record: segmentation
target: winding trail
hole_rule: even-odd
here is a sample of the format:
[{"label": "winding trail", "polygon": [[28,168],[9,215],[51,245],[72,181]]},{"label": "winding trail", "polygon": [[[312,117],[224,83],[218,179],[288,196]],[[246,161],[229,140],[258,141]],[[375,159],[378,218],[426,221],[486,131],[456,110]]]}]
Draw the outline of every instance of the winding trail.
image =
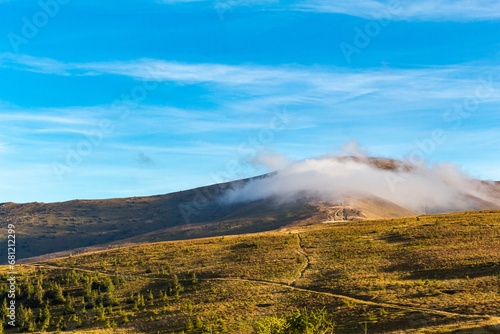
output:
[{"label": "winding trail", "polygon": [[291,286],[295,286],[297,281],[303,278],[306,270],[310,269],[311,261],[308,254],[305,251],[303,245],[303,241],[301,236],[298,232],[297,235],[299,242],[299,248],[297,252],[306,258],[306,263],[300,272],[299,277],[295,279],[292,283],[290,283]]},{"label": "winding trail", "polygon": [[368,301],[344,295],[342,295],[306,288],[302,288],[282,283],[252,279],[232,278],[216,278],[207,280],[230,281],[235,281],[257,283],[277,286],[294,290],[304,292],[328,296],[350,301],[355,303],[379,307],[396,309],[404,311],[418,312],[443,316],[469,318],[473,319],[496,320],[500,322],[500,318],[492,315],[479,315],[465,314],[443,311],[425,308],[386,303]]},{"label": "winding trail", "polygon": [[[305,277],[306,271],[310,269],[311,265],[311,258],[304,249],[303,239],[299,232],[297,234],[299,245],[297,253],[305,257],[306,261],[297,278],[288,284],[271,281],[246,278],[228,278],[222,277],[218,278],[198,279],[201,281],[232,281],[252,283],[269,285],[302,292],[332,297],[341,299],[360,304],[393,309],[410,312],[417,312],[441,316],[462,318],[494,321],[500,325],[500,318],[492,315],[463,314],[420,307],[395,304],[390,303],[369,301],[349,296],[322,291],[304,287],[297,287],[297,282]],[[79,268],[63,267],[39,263],[34,264],[25,265],[25,266],[42,267],[53,269],[72,270],[100,274],[110,276],[111,274],[99,271]],[[168,280],[168,278],[152,277],[142,276],[151,280]]]},{"label": "winding trail", "polygon": [[110,276],[110,274],[98,271],[99,270],[94,270],[79,268],[68,267],[60,266],[50,265],[39,263],[34,263],[32,264],[23,264],[23,266],[31,266],[37,268],[60,269],[58,270],[73,270],[83,272],[98,274],[109,276]]}]

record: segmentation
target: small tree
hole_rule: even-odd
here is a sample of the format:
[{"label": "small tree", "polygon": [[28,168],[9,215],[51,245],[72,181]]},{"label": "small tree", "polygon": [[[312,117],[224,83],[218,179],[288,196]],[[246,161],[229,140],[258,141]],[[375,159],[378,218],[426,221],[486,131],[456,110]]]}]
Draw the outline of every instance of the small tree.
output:
[{"label": "small tree", "polygon": [[149,301],[154,300],[154,296],[151,290],[149,290],[149,295],[148,293],[147,300]]},{"label": "small tree", "polygon": [[8,312],[7,300],[8,299],[4,298],[2,306],[0,309],[0,315],[4,321],[1,323],[5,323],[5,318],[8,314],[9,310]]},{"label": "small tree", "polygon": [[174,274],[173,276],[172,283],[171,287],[173,295],[177,298],[179,297],[180,293],[184,291],[184,290],[178,279],[177,275]]},{"label": "small tree", "polygon": [[198,278],[197,278],[195,273],[193,272],[191,279],[191,283],[193,284],[197,284],[198,282]]},{"label": "small tree", "polygon": [[85,300],[88,301],[88,299],[92,297],[92,283],[88,280],[84,283],[83,288],[83,295]]},{"label": "small tree", "polygon": [[31,300],[33,306],[37,306],[41,305],[43,301],[44,291],[44,290],[39,280],[38,283],[35,285],[34,290],[33,296]]},{"label": "small tree", "polygon": [[291,316],[285,317],[266,317],[256,323],[255,333],[260,334],[332,334],[335,324],[331,322],[325,310],[323,309],[310,312],[306,310],[302,311],[296,310]]},{"label": "small tree", "polygon": [[195,325],[194,323],[195,328],[197,328],[198,329],[203,327],[203,323],[200,317],[198,316],[196,316],[195,321]]},{"label": "small tree", "polygon": [[118,305],[118,303],[115,298],[112,292],[108,292],[104,294],[103,299],[103,305],[106,306],[114,306]]},{"label": "small tree", "polygon": [[64,307],[64,314],[72,314],[76,312],[74,299],[73,298],[72,296],[68,296],[66,303]]},{"label": "small tree", "polygon": [[26,284],[25,284],[23,293],[26,298],[26,299],[31,300],[34,293],[34,287],[31,281],[32,280],[27,280]]},{"label": "small tree", "polygon": [[96,312],[96,316],[99,321],[105,321],[107,318],[105,314],[105,312],[104,308],[100,307],[99,307]]},{"label": "small tree", "polygon": [[57,304],[61,304],[65,302],[66,300],[63,293],[63,290],[60,285],[56,283],[54,286],[53,291],[53,298],[55,303]]},{"label": "small tree", "polygon": [[106,277],[103,282],[102,285],[103,290],[107,292],[113,292],[115,288],[113,283],[111,279],[108,277]]},{"label": "small tree", "polygon": [[168,294],[164,291],[162,290],[160,293],[160,295],[162,299],[162,301],[168,301],[169,299]]},{"label": "small tree", "polygon": [[23,304],[20,304],[19,310],[17,314],[17,321],[20,327],[25,327],[26,324],[27,326],[28,321],[26,313],[26,309],[24,308]]},{"label": "small tree", "polygon": [[[32,321],[29,321],[27,328],[27,332],[35,332],[36,330],[36,325],[34,319],[30,320]],[[43,326],[42,324],[42,328],[43,332],[47,327],[48,329],[48,324],[47,326]]]},{"label": "small tree", "polygon": [[192,322],[190,318],[189,317],[186,321],[185,328],[186,331],[190,331],[194,329],[194,327]]},{"label": "small tree", "polygon": [[228,331],[225,321],[221,319],[219,322],[220,322],[220,329],[222,332],[226,332]]},{"label": "small tree", "polygon": [[42,325],[47,325],[47,327],[49,326],[51,317],[49,306],[47,303],[46,303],[42,313],[41,319]]},{"label": "small tree", "polygon": [[124,283],[125,282],[125,278],[120,274],[115,274],[115,276],[113,278],[112,282],[116,287],[116,285],[120,285]]}]

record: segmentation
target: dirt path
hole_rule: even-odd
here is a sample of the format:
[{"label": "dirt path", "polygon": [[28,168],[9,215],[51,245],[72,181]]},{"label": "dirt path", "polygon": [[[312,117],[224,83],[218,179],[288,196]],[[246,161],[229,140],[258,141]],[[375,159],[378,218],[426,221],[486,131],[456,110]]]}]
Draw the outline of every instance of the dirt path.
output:
[{"label": "dirt path", "polygon": [[37,263],[32,263],[34,264],[24,264],[24,266],[31,266],[37,268],[59,269],[62,270],[73,270],[83,272],[99,274],[103,275],[110,276],[110,274],[101,272],[97,270],[93,270],[78,268],[67,267],[50,265]]},{"label": "dirt path", "polygon": [[452,317],[458,317],[474,319],[497,320],[500,324],[500,318],[490,315],[483,315],[463,314],[438,310],[394,304],[388,303],[383,303],[368,301],[348,296],[342,295],[300,287],[275,282],[251,279],[233,278],[216,278],[211,280],[235,281],[246,282],[264,284],[277,286],[303,292],[318,294],[337,298],[350,301],[361,304],[379,307],[396,309],[406,311],[417,312]]},{"label": "dirt path", "polygon": [[[270,285],[293,290],[338,298],[360,304],[412,312],[417,312],[442,316],[494,321],[500,325],[500,318],[492,315],[486,315],[464,314],[438,310],[419,307],[380,302],[368,301],[349,296],[320,291],[304,287],[297,287],[296,285],[297,281],[303,278],[306,271],[310,269],[311,261],[309,255],[305,252],[301,235],[297,232],[297,236],[299,240],[299,248],[297,252],[303,255],[306,259],[306,263],[300,273],[299,277],[289,284],[263,280],[239,278],[222,278],[200,279],[200,281],[233,281],[253,283]],[[91,270],[76,268],[64,267],[42,264],[33,264],[30,266],[49,268],[53,269],[72,270],[100,274],[109,276],[110,274],[101,272],[97,270]],[[145,278],[152,280],[168,280],[168,278],[162,278],[142,276]]]},{"label": "dirt path", "polygon": [[299,276],[294,281],[290,283],[291,286],[295,286],[297,281],[303,278],[306,270],[310,269],[311,261],[309,255],[304,251],[302,236],[298,232],[297,235],[299,242],[299,248],[296,252],[300,254],[306,259],[306,263],[305,264],[300,272]]},{"label": "dirt path", "polygon": [[[495,325],[500,324],[500,318],[492,315],[486,315],[464,314],[444,311],[419,307],[409,306],[387,303],[368,301],[349,296],[320,291],[308,288],[294,286],[298,279],[299,280],[310,265],[310,261],[308,256],[303,250],[301,244],[301,249],[304,253],[307,259],[307,263],[305,267],[301,272],[300,277],[290,284],[255,279],[233,278],[222,278],[200,279],[200,281],[234,281],[269,285],[287,289],[291,289],[297,291],[327,296],[341,299],[360,304],[393,309],[410,312],[417,312],[441,316],[489,321],[488,326],[490,326],[493,322]],[[110,276],[110,274],[101,272],[100,271],[66,267],[61,267],[50,265],[36,264],[31,266],[49,268],[53,269],[72,270],[100,274]],[[168,278],[151,277],[143,276],[143,278],[158,281],[168,280]],[[485,333],[493,333],[488,331]]]}]

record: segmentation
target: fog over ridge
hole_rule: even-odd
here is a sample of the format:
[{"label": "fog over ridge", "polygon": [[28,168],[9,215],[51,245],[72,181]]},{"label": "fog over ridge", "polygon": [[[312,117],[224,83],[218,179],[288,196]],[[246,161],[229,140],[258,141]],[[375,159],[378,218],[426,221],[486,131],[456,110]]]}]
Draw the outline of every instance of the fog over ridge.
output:
[{"label": "fog over ridge", "polygon": [[253,159],[254,163],[267,165],[271,169],[278,167],[276,172],[262,178],[256,178],[236,188],[228,189],[222,196],[220,200],[225,203],[236,203],[271,198],[280,202],[288,202],[307,197],[325,201],[338,202],[347,197],[359,198],[373,196],[377,196],[418,213],[429,213],[473,210],[485,208],[500,208],[500,198],[498,194],[498,187],[494,183],[476,180],[464,173],[458,165],[449,163],[415,166],[404,162],[388,159],[369,158],[354,141],[344,146],[343,154],[329,155],[297,161],[286,160],[280,155],[268,152]]}]

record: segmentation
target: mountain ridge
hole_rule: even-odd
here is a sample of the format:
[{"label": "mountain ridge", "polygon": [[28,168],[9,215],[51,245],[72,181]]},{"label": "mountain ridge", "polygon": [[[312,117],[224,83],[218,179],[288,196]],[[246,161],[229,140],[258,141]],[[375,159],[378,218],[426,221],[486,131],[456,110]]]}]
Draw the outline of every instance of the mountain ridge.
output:
[{"label": "mountain ridge", "polygon": [[[9,223],[15,223],[18,237],[18,260],[29,262],[31,258],[39,259],[54,256],[63,256],[89,249],[103,249],[110,246],[117,247],[122,244],[191,239],[216,236],[261,232],[278,229],[288,226],[308,225],[328,222],[394,218],[417,216],[417,212],[372,194],[359,194],[347,196],[341,200],[326,201],[312,196],[304,196],[293,201],[283,202],[278,198],[268,198],[246,202],[224,203],[218,199],[229,189],[238,189],[252,181],[273,177],[277,172],[254,177],[161,195],[106,199],[102,200],[76,200],[52,203],[30,203],[18,204],[9,202],[0,204],[0,214],[1,226],[5,227]],[[399,168],[408,169],[412,167],[402,162],[391,159],[369,158],[366,162],[383,171]],[[492,203],[474,197],[474,210],[500,208]],[[352,160],[359,159],[355,157],[344,157],[340,159]],[[497,194],[497,189],[492,188],[492,192]]]}]

